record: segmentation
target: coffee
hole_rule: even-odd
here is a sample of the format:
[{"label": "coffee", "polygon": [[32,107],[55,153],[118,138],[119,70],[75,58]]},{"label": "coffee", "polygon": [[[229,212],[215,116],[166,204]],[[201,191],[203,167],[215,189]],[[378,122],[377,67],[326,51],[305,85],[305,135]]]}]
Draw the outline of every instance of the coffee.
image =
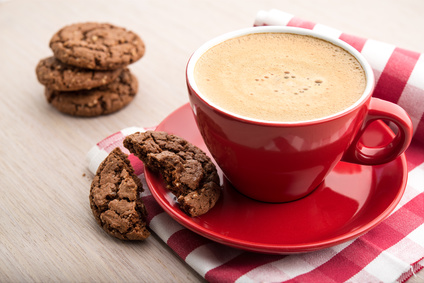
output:
[{"label": "coffee", "polygon": [[202,55],[195,65],[194,78],[198,88],[205,98],[221,108],[238,115],[259,120],[282,122],[305,121],[325,117],[344,110],[356,102],[362,95],[366,86],[366,80],[365,73],[357,59],[342,48],[331,43],[311,36],[286,33],[256,33],[229,39],[211,48]]}]

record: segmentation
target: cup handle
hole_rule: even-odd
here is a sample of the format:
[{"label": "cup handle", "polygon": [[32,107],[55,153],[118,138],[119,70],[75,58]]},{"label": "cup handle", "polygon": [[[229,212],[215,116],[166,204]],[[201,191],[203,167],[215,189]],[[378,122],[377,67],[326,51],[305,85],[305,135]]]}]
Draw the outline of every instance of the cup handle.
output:
[{"label": "cup handle", "polygon": [[[359,130],[352,143],[342,157],[342,161],[366,165],[376,165],[386,163],[392,161],[404,152],[409,145],[411,141],[413,133],[413,126],[410,118],[404,109],[396,104],[376,98],[371,98],[367,116],[366,116],[361,129]],[[361,137],[371,123],[377,120],[383,120],[392,122],[397,126],[398,130],[396,135],[391,142],[384,146],[380,147],[367,147],[359,141]]]}]

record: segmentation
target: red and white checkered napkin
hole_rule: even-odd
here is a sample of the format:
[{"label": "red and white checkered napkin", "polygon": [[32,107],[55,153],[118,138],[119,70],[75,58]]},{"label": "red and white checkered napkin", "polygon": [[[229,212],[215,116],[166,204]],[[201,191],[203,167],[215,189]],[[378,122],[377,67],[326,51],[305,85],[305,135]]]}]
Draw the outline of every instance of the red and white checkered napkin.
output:
[{"label": "red and white checkered napkin", "polygon": [[[318,29],[342,38],[355,46],[369,59],[375,70],[378,79],[376,92],[376,96],[399,103],[410,113],[416,127],[414,142],[407,151],[409,177],[405,194],[394,212],[378,226],[357,239],[329,248],[315,252],[292,255],[267,255],[248,252],[221,245],[196,234],[180,225],[161,209],[150,193],[146,185],[142,197],[149,213],[148,223],[151,229],[165,242],[188,264],[202,276],[211,282],[281,282],[285,281],[300,282],[404,282],[424,267],[424,147],[422,143],[424,135],[423,110],[423,98],[424,80],[419,81],[418,77],[423,78],[424,70],[423,56],[383,43],[347,35],[327,27],[301,20],[291,15],[275,10],[268,12],[259,12],[255,25],[291,25]],[[116,145],[128,153],[122,144],[124,137],[134,132],[148,130],[144,128],[132,127],[120,131],[106,138],[93,147],[87,155],[90,171],[95,173],[99,164]],[[130,154],[130,160],[140,178],[144,180],[144,171],[141,161]]]}]

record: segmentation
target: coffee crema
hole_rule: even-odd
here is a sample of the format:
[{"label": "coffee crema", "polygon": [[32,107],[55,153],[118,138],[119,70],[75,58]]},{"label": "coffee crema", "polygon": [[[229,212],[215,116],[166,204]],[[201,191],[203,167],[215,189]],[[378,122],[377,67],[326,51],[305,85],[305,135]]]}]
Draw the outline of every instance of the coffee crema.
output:
[{"label": "coffee crema", "polygon": [[230,112],[249,118],[268,121],[283,122],[305,121],[325,117],[344,110],[356,102],[362,95],[366,86],[365,72],[355,57],[342,48],[324,40],[310,36],[287,33],[254,33],[227,40],[209,49],[200,57],[195,66],[194,73],[194,78],[198,88],[204,97],[216,105]]}]

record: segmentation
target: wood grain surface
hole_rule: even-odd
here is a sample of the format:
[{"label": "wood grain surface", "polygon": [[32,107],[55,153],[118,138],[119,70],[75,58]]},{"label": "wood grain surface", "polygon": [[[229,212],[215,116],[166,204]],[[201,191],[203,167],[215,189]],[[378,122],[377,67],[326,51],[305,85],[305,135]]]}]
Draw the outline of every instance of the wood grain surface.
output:
[{"label": "wood grain surface", "polygon": [[[348,33],[387,42],[410,50],[424,52],[424,38],[422,34],[424,5],[423,0],[351,1],[324,0],[320,1],[306,0],[293,1],[285,0],[240,1],[236,0],[202,0],[156,1],[150,0],[116,1],[10,0],[0,2],[0,196],[0,282],[196,282],[204,280],[183,261],[154,234],[144,242],[123,242],[106,235],[95,222],[89,206],[88,196],[92,175],[88,171],[85,155],[94,144],[110,134],[130,126],[154,126],[175,109],[188,101],[184,77],[185,65],[191,53],[206,40],[232,30],[251,26],[258,10],[276,8],[306,19],[333,27]],[[139,34],[146,44],[146,55],[129,68],[139,80],[139,91],[134,101],[122,111],[108,116],[93,118],[76,118],[59,113],[45,101],[43,86],[36,80],[35,67],[39,60],[52,55],[48,45],[51,36],[64,25],[84,21],[102,21],[125,27]],[[410,283],[424,280],[422,271],[418,277],[411,278]]]}]

